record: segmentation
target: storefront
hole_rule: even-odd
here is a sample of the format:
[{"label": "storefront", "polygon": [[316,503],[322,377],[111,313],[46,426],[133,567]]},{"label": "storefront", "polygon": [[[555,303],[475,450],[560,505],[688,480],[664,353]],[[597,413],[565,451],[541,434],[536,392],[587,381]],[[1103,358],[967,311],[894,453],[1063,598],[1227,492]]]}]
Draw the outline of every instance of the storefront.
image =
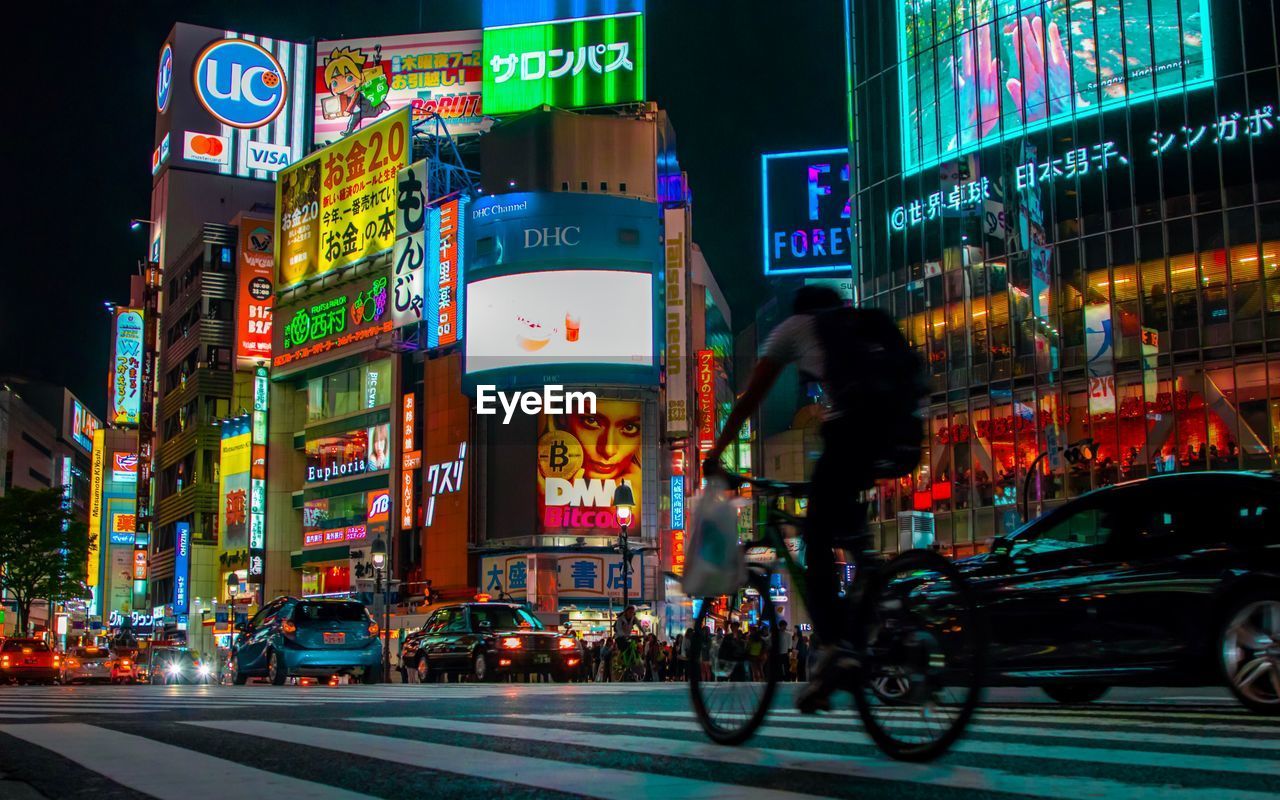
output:
[{"label": "storefront", "polygon": [[[897,549],[900,513],[930,512],[938,546],[957,555],[973,552],[1018,523],[1024,491],[1033,512],[1103,485],[1173,471],[1274,468],[1280,452],[1280,181],[1262,166],[1280,157],[1280,90],[1270,26],[1252,26],[1236,3],[1154,1],[1137,12],[1119,1],[895,5],[853,0],[851,10],[853,204],[858,244],[853,265],[861,298],[895,316],[927,366],[931,383],[926,454],[915,475],[877,487],[872,510],[883,550]],[[1058,40],[1070,57],[1046,69],[1041,52],[1010,33],[1021,25]],[[994,91],[975,94],[964,77],[980,53],[990,53]],[[1092,438],[1097,456],[1089,463],[1067,465],[1057,456],[1063,445]]]}]

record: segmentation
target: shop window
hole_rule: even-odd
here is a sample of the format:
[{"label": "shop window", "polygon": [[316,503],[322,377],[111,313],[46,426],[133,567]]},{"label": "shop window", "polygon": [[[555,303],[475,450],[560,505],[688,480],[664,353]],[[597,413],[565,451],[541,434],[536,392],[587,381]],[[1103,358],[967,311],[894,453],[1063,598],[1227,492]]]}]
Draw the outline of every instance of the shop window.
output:
[{"label": "shop window", "polygon": [[1179,373],[1173,383],[1171,401],[1175,417],[1176,443],[1175,453],[1180,470],[1191,471],[1205,469],[1208,459],[1208,435],[1201,373],[1197,370]]},{"label": "shop window", "polygon": [[[1274,360],[1270,365],[1260,362],[1243,363],[1236,365],[1234,394],[1224,390],[1239,415],[1238,438],[1242,467],[1246,469],[1274,469],[1280,458],[1273,459],[1273,452],[1280,457],[1280,450],[1275,450],[1280,441],[1277,435],[1277,414],[1280,409],[1280,393],[1275,387],[1280,385],[1280,360]],[[1270,372],[1270,401],[1268,397],[1268,368]]]},{"label": "shop window", "polygon": [[1208,464],[1210,469],[1234,469],[1238,467],[1240,458],[1240,438],[1245,435],[1244,428],[1246,424],[1239,412],[1240,399],[1237,389],[1236,370],[1229,366],[1223,368],[1208,370],[1204,376],[1205,400],[1208,411],[1207,428],[1209,437]]}]

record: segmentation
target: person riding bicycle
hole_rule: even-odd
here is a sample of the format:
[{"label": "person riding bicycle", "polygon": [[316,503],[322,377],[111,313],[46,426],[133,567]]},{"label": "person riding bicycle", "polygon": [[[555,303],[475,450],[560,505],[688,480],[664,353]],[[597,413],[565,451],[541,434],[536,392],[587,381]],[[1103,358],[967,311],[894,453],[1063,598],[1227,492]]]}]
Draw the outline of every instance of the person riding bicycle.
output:
[{"label": "person riding bicycle", "polygon": [[[797,363],[802,382],[821,384],[825,408],[822,427],[823,451],[813,470],[804,530],[809,610],[822,653],[796,703],[803,713],[830,709],[830,695],[838,686],[840,675],[855,665],[841,629],[842,611],[834,552],[835,538],[851,539],[855,563],[861,563],[872,545],[866,534],[866,506],[859,494],[873,487],[875,480],[911,461],[910,430],[904,437],[900,418],[892,416],[897,404],[916,401],[914,385],[901,392],[895,380],[911,382],[912,356],[886,314],[848,308],[834,290],[823,286],[804,286],[795,293],[792,315],[778,325],[767,339],[746,388],[733,407],[704,464],[708,474],[721,469],[720,458],[788,364]],[[916,459],[923,432],[914,441]]]}]

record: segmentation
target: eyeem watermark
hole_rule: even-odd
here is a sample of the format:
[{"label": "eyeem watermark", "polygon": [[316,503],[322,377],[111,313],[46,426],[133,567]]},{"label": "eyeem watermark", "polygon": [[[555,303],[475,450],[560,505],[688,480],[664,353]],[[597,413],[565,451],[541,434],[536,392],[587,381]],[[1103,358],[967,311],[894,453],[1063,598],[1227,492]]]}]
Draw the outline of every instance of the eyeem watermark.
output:
[{"label": "eyeem watermark", "polygon": [[476,413],[483,415],[496,415],[499,403],[504,414],[503,425],[509,424],[517,409],[528,415],[543,414],[595,414],[597,398],[593,391],[566,391],[562,385],[546,385],[540,390],[506,392],[498,391],[495,385],[477,385],[476,390]]}]

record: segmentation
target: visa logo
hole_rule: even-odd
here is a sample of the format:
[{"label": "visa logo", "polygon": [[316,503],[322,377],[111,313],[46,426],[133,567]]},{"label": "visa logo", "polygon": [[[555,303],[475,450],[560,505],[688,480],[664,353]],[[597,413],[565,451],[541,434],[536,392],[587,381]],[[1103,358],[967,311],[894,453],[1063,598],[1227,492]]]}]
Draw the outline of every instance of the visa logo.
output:
[{"label": "visa logo", "polygon": [[291,151],[288,146],[261,142],[248,141],[245,145],[245,151],[244,166],[248,169],[275,172],[291,164]]}]

